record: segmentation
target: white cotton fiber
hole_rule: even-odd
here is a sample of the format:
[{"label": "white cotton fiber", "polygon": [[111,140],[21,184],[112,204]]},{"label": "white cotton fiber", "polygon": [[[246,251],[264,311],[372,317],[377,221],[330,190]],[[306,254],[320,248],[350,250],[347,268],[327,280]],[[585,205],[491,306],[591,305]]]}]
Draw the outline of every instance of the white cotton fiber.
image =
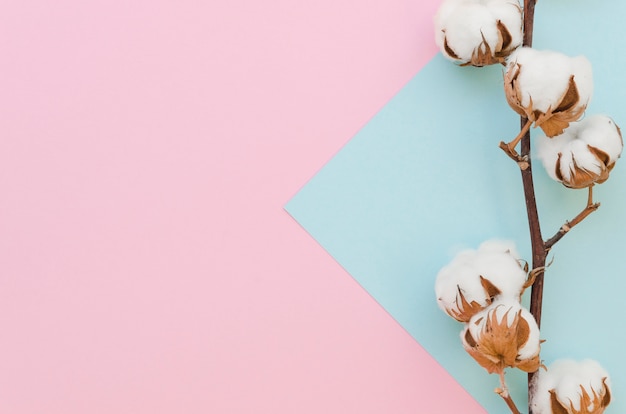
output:
[{"label": "white cotton fiber", "polygon": [[593,92],[592,70],[590,62],[583,56],[573,58],[557,52],[522,47],[512,53],[508,60],[508,66],[517,65],[521,67],[517,82],[522,93],[521,100],[521,106],[529,107],[532,99],[532,107],[544,113],[557,108],[561,98],[568,89],[570,78],[573,74],[579,93],[580,102],[586,105],[589,101]]},{"label": "white cotton fiber", "polygon": [[[590,406],[584,407],[590,412],[594,412],[605,405],[600,397],[610,392],[610,379],[608,374],[597,361],[591,360],[576,361],[567,359],[554,361],[546,370],[540,370],[532,394],[531,406],[535,414],[552,414],[550,390],[554,392],[559,401],[569,407],[570,403],[576,412],[581,410],[582,387],[592,400]],[[594,396],[599,396],[594,402]]]},{"label": "white cotton fiber", "polygon": [[609,117],[605,115],[595,115],[583,119],[579,124],[579,128],[575,131],[578,139],[586,143],[603,151],[609,155],[610,159],[609,163],[614,163],[620,157],[623,147],[623,142],[619,129],[613,120]]}]

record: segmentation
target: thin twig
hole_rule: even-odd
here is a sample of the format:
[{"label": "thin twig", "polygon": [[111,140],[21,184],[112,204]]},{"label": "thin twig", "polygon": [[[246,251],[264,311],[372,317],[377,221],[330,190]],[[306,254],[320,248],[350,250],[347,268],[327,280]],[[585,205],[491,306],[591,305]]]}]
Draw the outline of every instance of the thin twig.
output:
[{"label": "thin twig", "polygon": [[508,391],[508,388],[506,384],[504,375],[504,371],[499,374],[501,387],[496,389],[495,392],[502,397],[505,402],[513,414],[521,414],[521,413],[516,406]]},{"label": "thin twig", "polygon": [[557,233],[552,237],[545,242],[545,248],[548,252],[554,244],[555,244],[560,240],[575,226],[584,220],[588,216],[595,211],[600,207],[600,203],[593,203],[592,190],[593,186],[589,186],[589,193],[586,207],[575,217],[570,221],[566,221],[561,227]]},{"label": "thin twig", "polygon": [[528,161],[518,154],[515,148],[520,141],[526,134],[531,126],[532,122],[531,120],[526,120],[526,122],[517,136],[513,140],[508,143],[503,142],[505,141],[500,142],[499,147],[512,159],[517,162],[521,169],[526,169],[528,166]]}]

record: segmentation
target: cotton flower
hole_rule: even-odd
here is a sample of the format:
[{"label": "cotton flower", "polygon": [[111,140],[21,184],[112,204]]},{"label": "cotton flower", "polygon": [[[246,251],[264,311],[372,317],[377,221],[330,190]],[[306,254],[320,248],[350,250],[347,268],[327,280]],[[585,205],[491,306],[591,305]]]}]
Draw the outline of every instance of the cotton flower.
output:
[{"label": "cotton flower", "polygon": [[518,368],[526,372],[535,372],[540,366],[540,346],[539,329],[533,316],[515,300],[503,299],[495,302],[485,309],[472,317],[461,334],[461,340],[466,351],[484,368],[490,373],[503,374],[505,368],[510,367]]},{"label": "cotton flower", "polygon": [[506,297],[518,301],[527,278],[526,272],[520,264],[518,255],[512,242],[494,240],[483,243],[477,250],[465,250],[456,255],[452,261],[438,272],[435,284],[435,291],[439,307],[450,316],[461,322],[467,322],[472,316],[492,303],[495,298]]},{"label": "cotton flower", "polygon": [[536,414],[602,414],[611,401],[610,379],[607,373],[598,362],[591,360],[578,361],[568,360],[558,360],[551,364],[546,371],[540,371],[537,377],[537,381],[532,391],[531,402],[532,412]]},{"label": "cotton flower", "polygon": [[518,0],[444,0],[435,16],[436,43],[446,58],[463,65],[483,66],[498,63],[503,63],[508,55],[522,43],[522,13]]},{"label": "cotton flower", "polygon": [[537,156],[542,162],[551,178],[571,188],[585,188],[597,183],[601,183],[608,179],[610,173],[621,154],[623,147],[622,135],[619,128],[612,119],[604,115],[595,115],[571,124],[562,134],[554,138],[540,137],[537,143]]},{"label": "cotton flower", "polygon": [[518,49],[509,56],[507,67],[504,77],[504,85],[506,97],[509,104],[515,111],[540,127],[547,136],[551,137],[561,134],[570,123],[579,119],[584,112],[591,98],[593,90],[592,71],[590,62],[584,56],[570,57],[557,52],[547,51],[541,51],[527,47],[523,47]]}]

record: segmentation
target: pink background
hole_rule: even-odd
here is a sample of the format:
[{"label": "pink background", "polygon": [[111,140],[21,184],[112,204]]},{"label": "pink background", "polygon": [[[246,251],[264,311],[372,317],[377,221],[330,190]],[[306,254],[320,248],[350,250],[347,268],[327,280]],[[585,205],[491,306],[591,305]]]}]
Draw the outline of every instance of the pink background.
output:
[{"label": "pink background", "polygon": [[287,200],[435,54],[430,23],[438,1],[390,0],[295,2],[291,0],[208,2],[190,0],[36,1],[6,4],[0,17],[0,297],[0,413],[421,413],[484,412],[367,293],[326,254],[282,209]]}]

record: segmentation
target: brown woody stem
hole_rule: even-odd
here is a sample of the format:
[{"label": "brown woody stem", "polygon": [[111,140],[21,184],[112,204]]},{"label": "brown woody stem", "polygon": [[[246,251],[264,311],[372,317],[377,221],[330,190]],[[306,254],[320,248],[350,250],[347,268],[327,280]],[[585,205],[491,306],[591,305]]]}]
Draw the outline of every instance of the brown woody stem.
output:
[{"label": "brown woody stem", "polygon": [[[530,133],[528,129],[521,138],[521,157],[527,157],[528,167],[520,169],[524,191],[531,242],[532,256],[532,269],[545,268],[547,252],[541,233],[535,195],[530,156],[531,145],[530,144]],[[535,318],[539,327],[541,322],[541,315],[544,279],[544,272],[537,274],[531,289],[531,295],[530,312]],[[524,0],[523,39],[523,46],[531,47],[532,43],[534,23],[534,12],[536,0]],[[536,373],[530,373],[528,377],[528,384],[529,402],[531,398],[531,384]],[[521,129],[528,123],[528,119],[521,117]],[[532,411],[529,404],[529,413],[532,414]]]},{"label": "brown woody stem", "polygon": [[[526,169],[520,169],[522,177],[531,242],[532,256],[532,269],[545,269],[547,250],[543,241],[538,215],[534,187],[532,172],[532,165],[530,159],[530,135],[528,131],[522,139],[521,157],[528,156],[527,161],[528,165]],[[536,273],[534,281],[531,288],[530,311],[539,326],[541,325],[541,320],[544,279],[544,271]],[[528,377],[528,382],[529,402],[531,397],[531,390],[530,385],[536,373],[530,373]],[[522,126],[526,120],[522,118]],[[530,407],[529,408],[530,414],[532,414]]]}]

